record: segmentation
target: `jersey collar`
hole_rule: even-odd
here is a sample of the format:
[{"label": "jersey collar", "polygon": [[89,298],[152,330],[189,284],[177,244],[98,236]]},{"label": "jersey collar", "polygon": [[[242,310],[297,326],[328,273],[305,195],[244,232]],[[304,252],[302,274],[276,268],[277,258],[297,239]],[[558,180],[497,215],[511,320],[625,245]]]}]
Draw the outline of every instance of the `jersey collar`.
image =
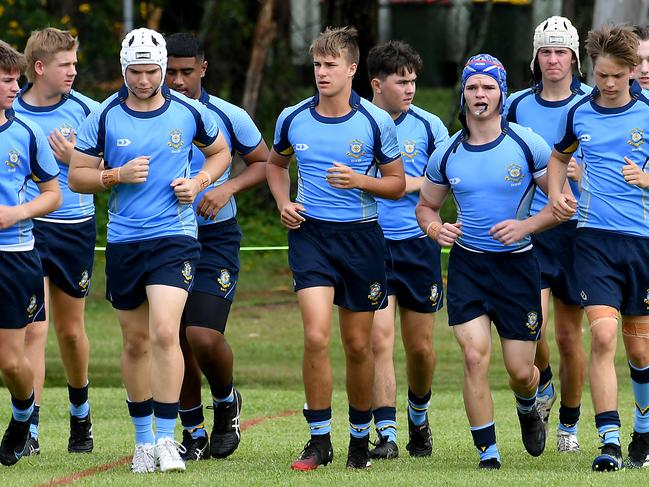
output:
[{"label": "jersey collar", "polygon": [[633,81],[629,88],[631,99],[626,105],[619,107],[612,108],[604,107],[596,103],[595,100],[600,93],[598,87],[594,86],[590,95],[590,103],[593,109],[598,112],[604,114],[608,114],[621,113],[632,107],[642,94],[642,89],[636,79]]},{"label": "jersey collar", "polygon": [[137,118],[153,118],[165,112],[169,106],[171,101],[171,92],[164,82],[161,88],[162,94],[164,98],[164,102],[162,106],[156,110],[145,112],[141,112],[130,109],[126,104],[126,100],[128,96],[129,91],[125,84],[119,89],[118,95],[122,109],[130,115]]},{"label": "jersey collar", "polygon": [[334,124],[341,123],[351,118],[359,108],[361,104],[361,97],[352,89],[349,100],[349,104],[352,111],[340,117],[325,117],[317,113],[315,108],[319,102],[319,93],[315,94],[310,103],[310,113],[318,121],[329,124]]}]

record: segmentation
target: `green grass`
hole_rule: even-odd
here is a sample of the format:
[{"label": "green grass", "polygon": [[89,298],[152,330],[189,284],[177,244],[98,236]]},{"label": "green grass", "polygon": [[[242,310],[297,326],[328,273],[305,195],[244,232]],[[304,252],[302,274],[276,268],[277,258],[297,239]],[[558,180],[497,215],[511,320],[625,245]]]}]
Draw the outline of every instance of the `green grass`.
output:
[{"label": "green grass", "polygon": [[[216,483],[234,485],[465,485],[472,483],[487,485],[609,485],[611,481],[628,486],[646,484],[646,471],[625,471],[612,475],[590,473],[590,466],[598,445],[589,393],[585,390],[580,427],[581,454],[560,456],[553,449],[558,407],[552,413],[551,434],[545,455],[533,459],[523,451],[512,395],[509,389],[496,337],[490,378],[494,396],[498,441],[503,459],[503,469],[498,472],[479,472],[461,396],[462,364],[459,349],[446,322],[445,311],[438,315],[434,341],[437,354],[437,367],[430,413],[434,439],[434,451],[431,459],[410,459],[405,450],[407,439],[405,408],[405,365],[402,347],[398,345],[395,359],[398,379],[399,440],[402,456],[396,461],[375,463],[369,472],[349,472],[344,468],[348,435],[344,386],[344,360],[337,324],[333,324],[331,355],[335,378],[333,439],[335,455],[333,464],[306,474],[290,472],[289,466],[309,437],[300,409],[304,401],[301,379],[302,328],[284,252],[243,253],[241,283],[228,327],[228,337],[235,353],[236,382],[244,397],[242,420],[274,415],[289,410],[295,411],[292,415],[259,423],[245,430],[239,450],[227,460],[190,463],[185,474],[136,476],[130,473],[127,463],[74,482],[81,485],[155,485],[160,482],[177,485],[206,485]],[[15,467],[0,469],[3,485],[39,485],[119,460],[132,453],[133,432],[125,404],[126,395],[119,374],[120,333],[114,314],[103,298],[103,262],[100,254],[96,269],[96,279],[88,305],[87,326],[91,342],[91,390],[96,448],[92,454],[73,456],[66,453],[67,431],[67,397],[64,378],[53,333],[49,336],[46,386],[41,411],[41,456],[21,460]],[[620,408],[625,449],[632,426],[632,394],[628,378],[628,370],[620,348],[617,363],[621,387]],[[557,371],[557,352],[553,345],[553,363]],[[3,390],[1,400],[8,405],[8,394]],[[208,392],[204,387],[204,404],[209,403]]]}]

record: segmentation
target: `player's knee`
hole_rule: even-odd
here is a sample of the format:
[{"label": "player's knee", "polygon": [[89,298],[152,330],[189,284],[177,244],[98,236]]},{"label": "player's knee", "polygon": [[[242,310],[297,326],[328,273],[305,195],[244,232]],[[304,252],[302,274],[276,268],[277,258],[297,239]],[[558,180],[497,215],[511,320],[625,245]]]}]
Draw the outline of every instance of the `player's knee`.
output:
[{"label": "player's knee", "polygon": [[405,349],[406,354],[410,359],[420,363],[426,363],[434,360],[434,354],[433,350],[432,343],[427,341],[418,341],[420,342],[410,343]]},{"label": "player's knee", "polygon": [[69,347],[75,347],[84,342],[87,341],[87,337],[83,328],[83,323],[81,326],[69,327],[57,329],[57,338],[60,343],[64,344]]},{"label": "player's knee", "polygon": [[638,316],[634,317],[624,317],[622,323],[622,332],[625,339],[625,345],[628,359],[634,364],[639,367],[646,367],[649,363],[649,316]]},{"label": "player's knee", "polygon": [[329,344],[329,333],[319,329],[305,329],[304,336],[304,348],[306,353],[314,354],[323,353],[327,353]]},{"label": "player's knee", "polygon": [[527,388],[531,387],[536,375],[534,366],[526,366],[520,363],[520,366],[515,366],[508,369],[508,371],[510,378],[510,382],[517,385],[521,387]]},{"label": "player's knee", "polygon": [[355,362],[361,362],[367,359],[368,356],[372,354],[371,346],[368,340],[364,339],[364,337],[353,337],[347,338],[344,342],[344,346],[345,352],[349,360]]},{"label": "player's knee", "polygon": [[170,326],[158,326],[151,334],[151,346],[155,348],[166,350],[176,347],[179,347],[179,335],[178,330]]},{"label": "player's knee", "polygon": [[200,327],[192,326],[186,328],[186,337],[192,351],[195,355],[204,354],[218,354],[226,342],[223,334],[211,329]]},{"label": "player's knee", "polygon": [[394,335],[391,333],[386,333],[382,332],[374,333],[374,330],[373,330],[371,342],[373,352],[375,356],[379,357],[388,357],[392,355],[394,346]]},{"label": "player's knee", "polygon": [[558,348],[561,355],[569,354],[574,350],[582,347],[582,336],[581,325],[577,326],[555,326],[555,336]]},{"label": "player's knee", "polygon": [[488,369],[489,360],[488,353],[481,348],[468,346],[464,348],[464,366],[467,373],[471,375],[484,373]]},{"label": "player's knee", "polygon": [[123,349],[123,354],[132,359],[139,359],[141,358],[150,352],[150,344],[148,340],[143,336],[139,335],[137,336],[129,336],[128,339],[124,340]]}]

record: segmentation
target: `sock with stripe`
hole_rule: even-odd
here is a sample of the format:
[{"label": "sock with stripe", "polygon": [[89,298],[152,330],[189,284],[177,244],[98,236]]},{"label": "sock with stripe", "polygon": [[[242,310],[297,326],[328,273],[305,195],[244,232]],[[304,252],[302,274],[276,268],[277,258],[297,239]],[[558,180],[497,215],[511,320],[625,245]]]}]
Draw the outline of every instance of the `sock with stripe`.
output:
[{"label": "sock with stripe", "polygon": [[396,408],[394,407],[385,406],[385,407],[376,408],[372,412],[376,429],[379,435],[388,439],[388,441],[397,442],[396,415]]},{"label": "sock with stripe", "polygon": [[500,463],[500,456],[498,448],[496,444],[495,424],[493,421],[484,425],[476,427],[470,427],[471,433],[473,437],[474,444],[480,456],[480,461],[486,460],[492,458],[496,458]]},{"label": "sock with stripe", "polygon": [[420,426],[425,423],[428,410],[430,405],[431,393],[430,389],[424,396],[418,396],[412,392],[409,387],[408,392],[408,414],[411,421],[415,426]]},{"label": "sock with stripe", "polygon": [[620,446],[620,428],[621,424],[618,411],[614,410],[601,413],[595,415],[595,421],[599,436],[602,444],[614,444]]},{"label": "sock with stripe", "polygon": [[635,366],[629,361],[630,372],[635,402],[635,407],[634,430],[639,433],[645,433],[649,432],[649,366],[643,368],[639,368]]},{"label": "sock with stripe", "polygon": [[183,429],[189,432],[194,439],[201,437],[207,437],[207,432],[205,429],[204,422],[203,405],[199,404],[198,406],[187,409],[180,409],[178,411]]},{"label": "sock with stripe", "polygon": [[135,429],[135,440],[136,444],[141,444],[145,443],[154,444],[153,422],[153,399],[151,398],[147,400],[139,402],[132,402],[127,399],[127,404],[130,416]]}]

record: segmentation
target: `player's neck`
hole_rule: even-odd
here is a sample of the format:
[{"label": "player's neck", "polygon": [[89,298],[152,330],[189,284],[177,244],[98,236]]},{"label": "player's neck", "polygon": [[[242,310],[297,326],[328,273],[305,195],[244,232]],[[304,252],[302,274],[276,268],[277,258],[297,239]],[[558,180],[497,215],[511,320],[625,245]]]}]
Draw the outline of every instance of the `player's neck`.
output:
[{"label": "player's neck", "polygon": [[349,101],[351,94],[351,84],[348,89],[344,89],[332,96],[324,96],[320,93],[318,104],[315,108],[316,112],[321,116],[333,118],[337,117],[341,117],[348,114],[351,110],[349,103]]},{"label": "player's neck", "polygon": [[141,99],[129,92],[128,96],[126,100],[126,105],[131,109],[135,111],[142,112],[147,112],[154,111],[160,108],[164,105],[165,99],[162,94],[162,90],[158,90],[156,94],[149,98],[145,99]]},{"label": "player's neck", "polygon": [[601,94],[596,98],[595,103],[600,106],[606,108],[619,108],[624,106],[628,104],[631,100],[631,95],[627,89],[614,99],[606,98]]},{"label": "player's neck", "polygon": [[572,76],[568,76],[563,79],[557,81],[543,80],[543,88],[540,95],[543,100],[550,101],[561,101],[566,99],[571,96],[572,92],[571,90]]},{"label": "player's neck", "polygon": [[391,117],[394,120],[398,119],[404,112],[400,111],[396,111],[391,110],[389,106],[385,103],[382,97],[374,94],[372,99],[372,103],[376,106],[382,109],[387,112]]},{"label": "player's neck", "polygon": [[1,110],[0,111],[0,126],[4,125],[8,120],[5,114],[5,110],[3,109]]},{"label": "player's neck", "polygon": [[35,106],[43,107],[55,105],[61,101],[63,94],[59,91],[53,90],[46,85],[37,81],[21,96],[23,100],[30,105]]},{"label": "player's neck", "polygon": [[474,119],[471,115],[467,116],[467,124],[469,132],[469,136],[467,142],[472,145],[483,145],[494,141],[502,134],[502,118],[500,114],[496,114],[488,119]]}]

